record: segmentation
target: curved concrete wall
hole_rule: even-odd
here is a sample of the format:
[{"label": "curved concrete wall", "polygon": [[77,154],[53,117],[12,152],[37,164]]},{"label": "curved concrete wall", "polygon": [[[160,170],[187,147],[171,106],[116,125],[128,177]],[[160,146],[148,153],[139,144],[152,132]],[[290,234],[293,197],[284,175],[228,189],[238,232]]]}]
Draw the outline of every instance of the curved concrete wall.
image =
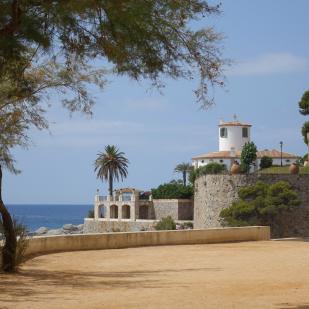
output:
[{"label": "curved concrete wall", "polygon": [[226,228],[199,230],[163,231],[130,232],[118,233],[89,234],[71,235],[47,236],[38,236],[34,237],[29,240],[29,245],[26,251],[26,256],[30,256],[41,255],[56,252],[109,249],[114,249],[147,246],[170,245],[204,244],[211,243],[219,243],[241,241],[247,241],[270,240],[270,232],[269,227],[255,226],[257,227]]}]

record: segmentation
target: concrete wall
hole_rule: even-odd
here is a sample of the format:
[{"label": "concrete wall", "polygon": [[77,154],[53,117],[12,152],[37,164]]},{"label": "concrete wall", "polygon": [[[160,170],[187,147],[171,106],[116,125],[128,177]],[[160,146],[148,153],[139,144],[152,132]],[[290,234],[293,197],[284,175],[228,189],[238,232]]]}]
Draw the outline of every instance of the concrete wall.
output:
[{"label": "concrete wall", "polygon": [[170,216],[175,220],[192,220],[193,216],[193,201],[189,199],[154,199],[153,201],[154,215],[156,219],[156,220],[160,220],[165,217]]},{"label": "concrete wall", "polygon": [[309,236],[309,175],[291,175],[252,174],[248,175],[208,175],[200,177],[196,182],[194,201],[194,228],[209,228],[223,226],[219,216],[221,210],[230,206],[234,200],[238,198],[238,190],[242,187],[254,184],[259,180],[269,183],[274,183],[282,180],[290,183],[297,192],[302,203],[300,207],[288,214],[279,218],[277,226],[274,226],[272,231],[274,236],[279,236],[276,231],[280,229],[281,236]]},{"label": "concrete wall", "polygon": [[204,244],[211,243],[219,243],[241,241],[247,241],[270,240],[270,232],[268,227],[258,227],[227,228],[200,230],[163,231],[152,231],[142,232],[120,233],[90,234],[70,235],[48,236],[38,236],[34,237],[29,240],[29,245],[26,251],[27,256],[41,255],[56,252],[88,250],[111,249],[127,248],[145,246],[172,245]]}]

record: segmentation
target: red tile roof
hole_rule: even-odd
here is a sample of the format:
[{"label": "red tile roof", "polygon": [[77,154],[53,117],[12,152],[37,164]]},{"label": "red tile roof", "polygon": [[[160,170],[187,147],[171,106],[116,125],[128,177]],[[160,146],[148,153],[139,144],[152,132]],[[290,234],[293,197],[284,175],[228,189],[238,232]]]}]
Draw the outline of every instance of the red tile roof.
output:
[{"label": "red tile roof", "polygon": [[242,123],[238,121],[231,121],[229,122],[220,122],[219,126],[218,124],[219,127],[224,126],[238,126],[247,127],[251,127],[252,125],[246,123]]},{"label": "red tile roof", "polygon": [[[231,151],[217,151],[219,152],[214,152],[203,154],[197,156],[192,158],[193,160],[200,159],[213,159],[220,158],[218,159],[231,158],[240,158],[241,154],[241,151],[237,151],[236,150],[235,155],[231,155]],[[264,150],[262,151],[258,151],[257,154],[257,158],[262,158],[263,156],[267,156],[273,158],[281,158],[281,152],[277,150]],[[284,152],[282,152],[282,158],[287,159],[295,159],[299,157],[297,155]]]}]

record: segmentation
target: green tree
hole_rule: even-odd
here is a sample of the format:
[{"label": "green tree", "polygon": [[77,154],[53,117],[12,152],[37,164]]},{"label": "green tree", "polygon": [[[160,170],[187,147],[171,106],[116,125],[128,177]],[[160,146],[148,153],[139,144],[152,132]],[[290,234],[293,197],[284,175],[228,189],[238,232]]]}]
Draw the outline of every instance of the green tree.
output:
[{"label": "green tree", "polygon": [[169,182],[171,183],[167,183],[160,185],[156,188],[151,190],[152,191],[152,195],[154,199],[188,199],[192,197],[193,195],[193,187],[189,185],[185,186],[181,183],[173,182]]},{"label": "green tree", "polygon": [[276,219],[279,215],[289,211],[300,205],[300,201],[296,193],[288,182],[280,181],[270,185],[260,181],[257,182],[257,183],[251,186],[241,188],[238,193],[239,199],[233,202],[231,206],[221,211],[220,216],[230,226],[262,225],[267,225],[274,226]]},{"label": "green tree", "polygon": [[182,173],[183,181],[183,185],[186,186],[187,176],[187,175],[191,170],[192,172],[193,166],[189,163],[182,163],[180,164],[179,164],[175,167],[174,171],[177,172]]},{"label": "green tree", "polygon": [[162,87],[162,76],[169,76],[173,78],[186,78],[190,79],[198,74],[201,79],[195,92],[199,101],[210,105],[213,99],[208,97],[208,90],[210,86],[223,84],[222,71],[224,61],[221,57],[220,48],[221,35],[215,32],[212,27],[197,29],[191,27],[192,22],[208,16],[220,14],[219,5],[211,5],[203,0],[186,0],[182,1],[166,0],[149,0],[145,1],[125,0],[110,1],[104,0],[29,1],[23,0],[5,0],[0,3],[0,77],[18,82],[20,91],[32,85],[31,80],[31,75],[26,74],[36,62],[41,64],[43,58],[57,59],[57,63],[67,69],[66,73],[78,68],[80,63],[94,63],[94,60],[103,60],[107,63],[105,72],[111,72],[122,75],[126,74],[134,79],[148,78],[157,86]]},{"label": "green tree", "polygon": [[196,168],[191,171],[189,175],[189,180],[193,185],[197,178],[203,175],[212,174],[220,174],[226,172],[226,165],[215,162],[211,162],[207,164],[207,165]]},{"label": "green tree", "polygon": [[[43,102],[54,103],[48,98],[55,91],[63,95],[62,103],[70,112],[79,111],[90,113],[94,101],[87,89],[88,84],[95,84],[102,88],[106,82],[107,74],[126,75],[135,80],[148,79],[157,87],[163,86],[162,77],[181,78],[191,79],[198,74],[200,78],[196,91],[197,100],[206,106],[212,104],[213,98],[208,96],[209,86],[223,85],[222,69],[225,62],[221,56],[220,49],[221,35],[215,32],[212,27],[201,29],[191,29],[192,21],[219,13],[219,7],[210,5],[206,1],[198,0],[175,1],[171,0],[149,0],[145,1],[125,0],[110,1],[104,0],[31,1],[23,0],[5,0],[0,2],[0,119],[5,119],[5,125],[1,127],[0,136],[4,136],[8,133],[2,128],[13,128],[16,122],[11,115],[17,115],[23,130],[17,129],[24,144],[27,144],[27,130],[32,126],[43,129],[48,127]],[[14,161],[9,150],[13,147],[19,145],[20,139],[5,139],[9,144],[0,144],[3,162]],[[17,238],[9,233],[9,220],[4,220],[4,224],[6,240],[12,239],[11,256],[15,254],[13,248]]]},{"label": "green tree", "polygon": [[[298,104],[299,106],[299,110],[300,114],[305,115],[309,115],[309,90],[305,91],[301,99]],[[301,130],[302,136],[303,134],[304,142],[307,146],[308,144],[308,140],[307,135],[309,132],[309,121],[308,121],[304,123]]]},{"label": "green tree", "polygon": [[17,242],[13,219],[6,207],[2,197],[2,191],[3,169],[6,169],[10,172],[15,174],[19,173],[15,166],[15,161],[11,151],[14,146],[26,147],[28,139],[27,135],[25,135],[25,131],[28,127],[28,120],[21,110],[16,110],[12,112],[7,111],[5,115],[0,115],[0,192],[0,210],[4,240],[4,245],[2,251],[2,267],[4,271],[11,272],[16,271],[16,258]]},{"label": "green tree", "polygon": [[304,143],[307,145],[308,145],[308,141],[309,143],[307,136],[307,135],[309,132],[309,121],[308,121],[304,123],[302,127],[301,132],[303,136]]},{"label": "green tree", "polygon": [[257,157],[257,148],[254,142],[246,142],[242,149],[241,156],[241,166],[244,172],[249,173],[250,171],[251,166],[253,165]]},{"label": "green tree", "polygon": [[260,168],[262,169],[266,168],[271,167],[273,163],[273,159],[272,158],[267,156],[263,156],[261,159],[260,164]]},{"label": "green tree", "polygon": [[105,152],[98,153],[98,157],[95,161],[95,172],[97,172],[97,177],[103,181],[105,180],[108,181],[109,187],[109,195],[112,196],[113,194],[113,181],[115,180],[119,181],[120,179],[122,180],[127,177],[128,173],[127,169],[129,162],[124,153],[119,151],[116,146],[112,145],[107,145],[105,148]]},{"label": "green tree", "polygon": [[298,104],[299,106],[299,110],[300,114],[305,115],[309,115],[309,90],[305,91],[301,99]]}]

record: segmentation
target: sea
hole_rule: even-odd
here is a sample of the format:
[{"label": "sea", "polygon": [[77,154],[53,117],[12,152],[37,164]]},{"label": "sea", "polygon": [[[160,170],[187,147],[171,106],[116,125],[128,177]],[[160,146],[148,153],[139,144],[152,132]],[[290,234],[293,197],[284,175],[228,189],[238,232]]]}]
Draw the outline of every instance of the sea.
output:
[{"label": "sea", "polygon": [[88,216],[88,211],[93,209],[93,205],[89,204],[82,205],[70,204],[66,204],[62,205],[58,204],[9,204],[6,205],[12,216],[13,216],[20,222],[24,224],[27,228],[29,232],[33,232],[40,227],[46,227],[50,229],[61,228],[65,224],[72,224],[76,225],[84,223],[84,218]]}]

